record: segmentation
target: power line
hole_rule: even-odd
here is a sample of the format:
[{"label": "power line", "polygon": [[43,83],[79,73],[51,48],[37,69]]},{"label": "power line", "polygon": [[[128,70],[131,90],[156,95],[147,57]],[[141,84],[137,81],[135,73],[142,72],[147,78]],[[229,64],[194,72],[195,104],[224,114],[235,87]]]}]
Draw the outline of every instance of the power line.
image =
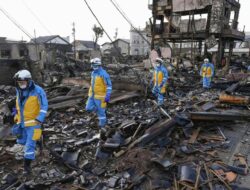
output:
[{"label": "power line", "polygon": [[[114,48],[122,59],[123,57],[123,56],[116,46],[113,42],[111,38],[107,33],[96,16],[89,5],[86,0],[84,0],[84,1],[88,8],[91,12],[93,16],[94,16],[98,23],[105,33],[110,40],[112,44],[114,47]],[[132,72],[134,72],[140,82],[140,83],[144,85],[144,80],[143,82],[141,78],[136,71],[131,67],[128,68],[132,70]]]},{"label": "power line", "polygon": [[111,42],[111,43],[113,46],[115,50],[119,55],[120,56],[117,58],[121,58],[119,57],[123,58],[123,56],[120,51],[116,46],[114,42],[113,44],[113,41],[104,28],[97,17],[94,13],[90,6],[89,5],[86,0],[84,0],[85,3],[90,11],[91,11],[92,15],[93,15],[100,26]]},{"label": "power line", "polygon": [[93,15],[100,26],[111,42],[113,42],[111,38],[106,31],[102,25],[97,17],[94,13],[89,5],[86,0],[84,0],[85,3],[90,11],[91,11],[92,15]]},{"label": "power line", "polygon": [[17,27],[27,36],[32,40],[33,40],[33,39],[32,35],[27,32],[13,17],[11,17],[9,13],[0,6],[0,10],[13,24]]},{"label": "power line", "polygon": [[145,38],[137,28],[135,28],[130,20],[123,11],[122,11],[117,2],[113,3],[115,2],[112,0],[110,0],[111,2],[118,11],[123,17],[131,26],[144,40],[149,44],[147,45],[151,45],[149,41]]},{"label": "power line", "polygon": [[22,0],[22,1],[25,6],[36,19],[45,30],[51,35],[51,32],[50,31],[41,20],[32,10],[31,8],[30,10],[30,8],[24,0]]}]

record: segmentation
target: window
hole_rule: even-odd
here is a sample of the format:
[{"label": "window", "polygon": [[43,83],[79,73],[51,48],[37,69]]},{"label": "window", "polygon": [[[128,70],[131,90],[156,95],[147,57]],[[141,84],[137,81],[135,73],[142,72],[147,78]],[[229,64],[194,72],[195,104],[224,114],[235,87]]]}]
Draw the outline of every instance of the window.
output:
[{"label": "window", "polygon": [[20,50],[19,53],[20,57],[26,56],[25,55],[25,50]]},{"label": "window", "polygon": [[224,15],[227,19],[228,18],[230,17],[230,12],[229,8],[225,8]]},{"label": "window", "polygon": [[134,50],[135,55],[139,55],[139,50],[137,49]]},{"label": "window", "polygon": [[9,50],[1,50],[1,58],[10,58],[11,56],[11,51]]},{"label": "window", "polygon": [[39,52],[39,60],[43,59],[42,58],[42,52]]}]

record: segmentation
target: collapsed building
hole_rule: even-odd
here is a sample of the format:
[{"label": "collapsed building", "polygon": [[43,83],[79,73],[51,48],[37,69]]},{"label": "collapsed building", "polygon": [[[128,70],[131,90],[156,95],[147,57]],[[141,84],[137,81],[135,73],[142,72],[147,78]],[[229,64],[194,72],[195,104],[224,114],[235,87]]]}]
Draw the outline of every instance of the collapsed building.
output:
[{"label": "collapsed building", "polygon": [[194,59],[195,55],[207,55],[208,50],[216,45],[218,46],[218,51],[213,59],[213,63],[220,63],[224,57],[225,46],[229,48],[229,60],[230,60],[235,41],[244,41],[244,32],[238,30],[238,20],[240,8],[240,4],[239,1],[233,0],[152,0],[148,8],[152,10],[153,19],[151,21],[151,26],[152,48],[156,46],[164,46],[168,43],[172,44],[173,51],[174,56],[181,54],[186,44],[191,45],[189,47],[192,62]]},{"label": "collapsed building", "polygon": [[55,83],[59,83],[62,77],[65,76],[65,77],[70,76],[72,77],[79,76],[84,66],[80,60],[76,60],[68,53],[72,52],[72,46],[67,40],[57,35],[51,36],[44,36],[33,39],[29,42],[8,40],[5,38],[0,38],[0,62],[1,66],[0,75],[1,78],[0,83],[1,84],[9,85],[13,83],[12,77],[16,72],[22,68],[29,69],[33,75],[34,79],[40,84],[52,85]]}]

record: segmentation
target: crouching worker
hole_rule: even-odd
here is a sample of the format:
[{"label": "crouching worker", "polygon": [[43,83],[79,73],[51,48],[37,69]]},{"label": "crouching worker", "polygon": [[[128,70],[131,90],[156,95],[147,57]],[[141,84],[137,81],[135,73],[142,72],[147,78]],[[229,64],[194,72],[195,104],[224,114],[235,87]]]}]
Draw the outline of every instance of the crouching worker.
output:
[{"label": "crouching worker", "polygon": [[86,110],[90,112],[96,112],[98,116],[99,122],[99,126],[98,124],[100,131],[101,139],[106,138],[104,137],[106,132],[105,126],[107,121],[106,114],[106,108],[107,104],[110,100],[110,98],[112,90],[112,85],[111,80],[109,74],[101,67],[102,63],[100,58],[95,58],[91,60],[91,66],[93,70],[91,76],[91,84],[89,89],[88,98],[86,105]]},{"label": "crouching worker", "polygon": [[37,141],[40,140],[42,132],[41,128],[41,124],[44,122],[46,115],[48,107],[48,103],[45,92],[40,86],[36,85],[32,79],[31,73],[27,70],[19,70],[14,76],[16,87],[16,111],[14,120],[16,124],[12,127],[12,133],[17,136],[17,143],[24,145],[24,174],[31,174],[31,162],[35,159],[35,155],[36,145]]}]

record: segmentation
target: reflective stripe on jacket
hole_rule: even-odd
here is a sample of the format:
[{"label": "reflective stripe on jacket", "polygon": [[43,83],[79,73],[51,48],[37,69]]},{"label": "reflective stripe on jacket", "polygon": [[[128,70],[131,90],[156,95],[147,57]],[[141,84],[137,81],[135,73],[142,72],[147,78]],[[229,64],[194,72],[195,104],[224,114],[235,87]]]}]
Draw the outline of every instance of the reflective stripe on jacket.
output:
[{"label": "reflective stripe on jacket", "polygon": [[92,72],[91,77],[91,87],[90,85],[88,96],[90,97],[94,96],[95,100],[96,99],[104,100],[105,97],[108,93],[110,95],[112,91],[112,85],[109,74],[104,70],[105,69],[100,68],[97,70]]},{"label": "reflective stripe on jacket", "polygon": [[[17,89],[16,105],[17,113],[15,117],[15,120],[17,124],[21,124],[26,127],[33,126],[37,125],[37,122],[35,120],[42,122],[44,121],[48,108],[48,103],[45,92],[44,91],[40,86],[36,85],[32,82],[31,86],[28,89],[21,92],[21,90]],[[23,97],[21,101],[21,96]]]}]

